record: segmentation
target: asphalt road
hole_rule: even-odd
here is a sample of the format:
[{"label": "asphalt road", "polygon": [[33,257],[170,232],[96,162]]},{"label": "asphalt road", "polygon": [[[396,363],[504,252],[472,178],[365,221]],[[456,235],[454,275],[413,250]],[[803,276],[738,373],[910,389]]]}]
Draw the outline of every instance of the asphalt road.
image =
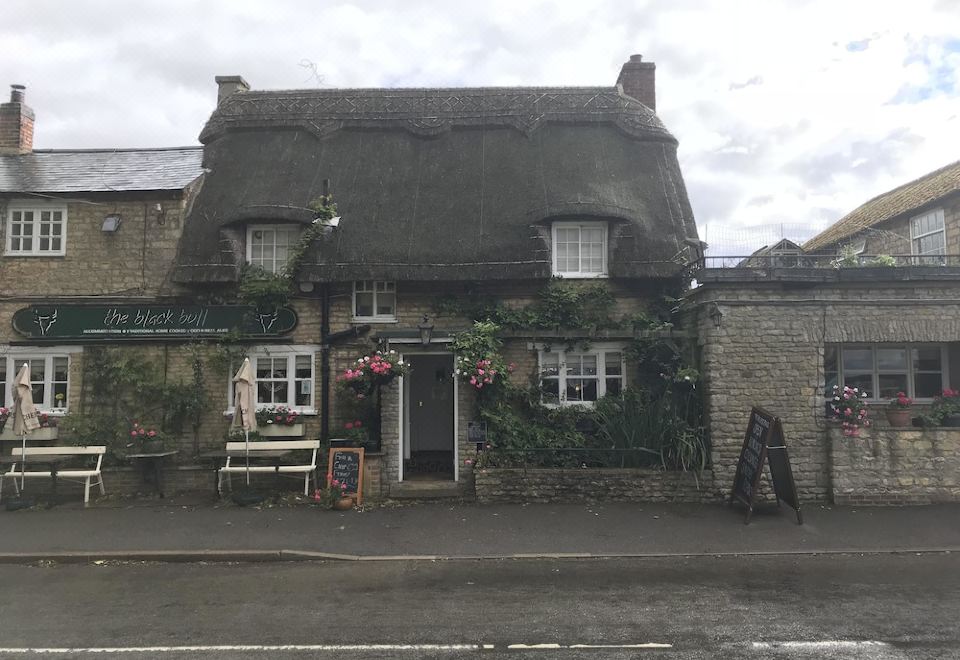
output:
[{"label": "asphalt road", "polygon": [[164,564],[108,563],[96,565],[0,566],[0,658],[199,658],[203,659],[326,658],[677,658],[960,658],[960,557],[953,554],[644,559],[331,562],[255,564]]}]

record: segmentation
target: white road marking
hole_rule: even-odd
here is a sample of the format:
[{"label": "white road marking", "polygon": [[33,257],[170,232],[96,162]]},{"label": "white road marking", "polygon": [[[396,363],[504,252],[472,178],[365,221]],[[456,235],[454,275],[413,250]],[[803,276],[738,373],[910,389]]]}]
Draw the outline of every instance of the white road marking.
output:
[{"label": "white road marking", "polygon": [[837,640],[827,640],[823,641],[794,641],[772,642],[753,642],[753,649],[791,648],[796,649],[814,649],[869,648],[886,647],[890,644],[879,641],[859,641]]},{"label": "white road marking", "polygon": [[673,648],[671,644],[659,643],[619,644],[608,645],[590,644],[579,644],[563,645],[555,643],[542,643],[540,644],[511,644],[506,647],[510,650],[578,649],[662,649]]},{"label": "white road marking", "polygon": [[351,645],[337,644],[290,644],[288,645],[197,645],[175,646],[114,647],[34,648],[29,647],[19,648],[0,648],[0,656],[17,653],[22,654],[109,654],[132,653],[180,653],[184,652],[249,651],[437,651],[458,650],[462,651],[479,650],[480,646],[476,644],[355,644]]}]

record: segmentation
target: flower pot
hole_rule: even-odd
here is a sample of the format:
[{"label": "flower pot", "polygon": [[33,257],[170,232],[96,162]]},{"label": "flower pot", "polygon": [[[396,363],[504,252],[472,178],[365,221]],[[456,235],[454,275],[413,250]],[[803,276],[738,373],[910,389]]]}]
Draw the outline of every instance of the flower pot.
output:
[{"label": "flower pot", "polygon": [[948,414],[942,418],[941,426],[946,427],[951,427],[955,428],[960,427],[960,414]]},{"label": "flower pot", "polygon": [[[31,441],[54,440],[58,438],[58,427],[44,427],[39,429],[36,429],[27,434],[27,439]],[[9,419],[0,436],[0,440],[19,440],[20,436],[13,434],[13,421]]]},{"label": "flower pot", "polygon": [[304,423],[297,423],[292,425],[270,424],[259,425],[257,430],[261,437],[299,437],[304,435]]},{"label": "flower pot", "polygon": [[337,500],[334,504],[333,508],[336,510],[350,510],[353,506],[353,497],[344,497]]},{"label": "flower pot", "polygon": [[885,412],[888,422],[891,427],[900,428],[911,427],[911,417],[912,413],[909,408],[887,408]]}]

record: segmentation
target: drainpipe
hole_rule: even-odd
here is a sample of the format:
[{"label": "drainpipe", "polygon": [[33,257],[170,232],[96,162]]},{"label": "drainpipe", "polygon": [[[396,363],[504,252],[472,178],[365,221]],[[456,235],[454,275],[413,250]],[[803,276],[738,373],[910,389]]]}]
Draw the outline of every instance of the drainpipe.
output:
[{"label": "drainpipe", "polygon": [[321,439],[325,444],[329,438],[329,416],[330,350],[329,323],[330,301],[330,284],[324,282],[321,299]]}]

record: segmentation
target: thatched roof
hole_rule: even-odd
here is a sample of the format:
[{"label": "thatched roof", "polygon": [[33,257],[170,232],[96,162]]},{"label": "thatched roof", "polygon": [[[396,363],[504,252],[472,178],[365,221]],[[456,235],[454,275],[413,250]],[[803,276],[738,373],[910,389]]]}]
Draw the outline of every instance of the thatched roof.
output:
[{"label": "thatched roof", "polygon": [[202,173],[201,165],[202,147],[186,147],[150,149],[110,149],[38,150],[22,155],[0,156],[0,193],[18,194],[31,192],[38,193],[120,192],[143,191],[182,190]]},{"label": "thatched roof", "polygon": [[866,229],[934,203],[951,194],[960,192],[960,160],[874,198],[859,207],[805,243],[803,247],[807,252],[832,246]]},{"label": "thatched roof", "polygon": [[611,277],[675,276],[698,236],[676,157],[676,142],[652,111],[614,87],[576,88],[387,89],[238,92],[222,102],[202,132],[207,173],[185,225],[175,277],[180,282],[229,281],[236,277],[245,222],[312,222],[308,204],[321,195],[325,178],[342,215],[340,226],[321,239],[301,277],[316,281],[386,278],[428,280],[547,278],[551,272],[549,221],[569,216],[611,220]]}]

